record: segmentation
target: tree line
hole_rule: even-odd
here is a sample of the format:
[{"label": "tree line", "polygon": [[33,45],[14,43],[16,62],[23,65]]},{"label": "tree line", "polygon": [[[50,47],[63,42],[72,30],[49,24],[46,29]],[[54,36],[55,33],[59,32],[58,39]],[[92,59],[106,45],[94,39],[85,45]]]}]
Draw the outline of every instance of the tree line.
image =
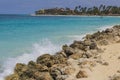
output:
[{"label": "tree line", "polygon": [[59,7],[48,9],[43,9],[36,11],[35,12],[36,15],[120,15],[120,7],[118,6],[107,6],[102,4],[98,7],[97,6],[89,7],[83,7],[79,5],[80,6],[77,6],[73,9],[67,8],[69,7],[65,8],[57,8]]}]

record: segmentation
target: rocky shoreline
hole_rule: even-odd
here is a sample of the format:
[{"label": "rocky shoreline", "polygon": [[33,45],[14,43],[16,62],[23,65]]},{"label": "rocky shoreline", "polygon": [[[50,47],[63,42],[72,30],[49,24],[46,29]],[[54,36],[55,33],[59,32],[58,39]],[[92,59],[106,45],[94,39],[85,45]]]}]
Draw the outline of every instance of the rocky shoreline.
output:
[{"label": "rocky shoreline", "polygon": [[[108,62],[101,59],[101,55],[104,51],[104,49],[100,47],[103,46],[105,46],[110,44],[119,43],[120,43],[120,25],[117,25],[113,27],[105,30],[103,31],[99,31],[93,34],[89,34],[85,36],[83,41],[75,41],[70,45],[63,45],[62,50],[58,52],[57,51],[55,55],[46,54],[42,55],[37,58],[36,62],[31,61],[27,64],[19,63],[17,63],[14,69],[14,74],[12,74],[6,77],[5,80],[87,80],[88,76],[89,78],[88,72],[92,72],[93,68],[98,64],[105,66],[108,66],[109,64]],[[120,75],[109,75],[112,76],[108,79],[113,80],[120,80]]]}]

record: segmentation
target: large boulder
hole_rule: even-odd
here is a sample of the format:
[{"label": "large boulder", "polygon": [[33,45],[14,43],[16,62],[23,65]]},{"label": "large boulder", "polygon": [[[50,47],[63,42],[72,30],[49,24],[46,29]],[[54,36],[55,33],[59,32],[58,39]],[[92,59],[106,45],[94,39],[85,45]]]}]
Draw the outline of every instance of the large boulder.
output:
[{"label": "large boulder", "polygon": [[41,72],[48,72],[48,67],[40,64],[38,64],[32,61],[31,60],[28,64],[29,69],[33,69],[34,71],[34,69]]},{"label": "large boulder", "polygon": [[44,55],[38,57],[36,62],[38,63],[36,64],[41,64],[45,66],[50,67],[54,64],[54,59],[52,55],[48,54],[44,54]]},{"label": "large boulder", "polygon": [[62,50],[63,48],[63,51],[67,54],[65,55],[69,56],[75,53],[73,48],[70,47],[66,45],[63,45]]},{"label": "large boulder", "polygon": [[24,64],[18,63],[17,62],[15,69],[14,68],[14,73],[19,75],[19,76],[23,74],[24,72],[28,70],[28,66]]},{"label": "large boulder", "polygon": [[74,43],[69,46],[75,49],[77,48],[78,49],[85,51],[87,47],[85,43],[83,42],[85,41],[74,41]]},{"label": "large boulder", "polygon": [[75,71],[73,67],[72,69],[72,67],[65,64],[55,64],[57,65],[53,65],[50,69],[49,71],[54,80],[64,80],[68,77],[66,76],[69,75]]}]

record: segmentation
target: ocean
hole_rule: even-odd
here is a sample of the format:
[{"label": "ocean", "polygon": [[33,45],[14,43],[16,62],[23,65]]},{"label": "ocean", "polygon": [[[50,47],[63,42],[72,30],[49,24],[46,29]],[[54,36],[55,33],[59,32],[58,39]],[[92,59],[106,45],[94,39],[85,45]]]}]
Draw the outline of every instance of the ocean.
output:
[{"label": "ocean", "polygon": [[58,51],[60,51],[63,44],[68,44],[68,45],[74,41],[75,40],[81,40],[83,36],[84,36],[89,33],[92,33],[96,31],[105,29],[113,26],[114,25],[120,24],[120,17],[116,16],[115,17],[111,16],[110,17],[106,16],[63,16],[40,16],[20,15],[11,15],[5,14],[7,15],[0,15],[0,80],[4,80],[4,77],[12,73],[16,63],[23,63],[27,64],[27,62],[31,60],[35,61],[37,57],[43,54],[48,53],[53,54]]}]

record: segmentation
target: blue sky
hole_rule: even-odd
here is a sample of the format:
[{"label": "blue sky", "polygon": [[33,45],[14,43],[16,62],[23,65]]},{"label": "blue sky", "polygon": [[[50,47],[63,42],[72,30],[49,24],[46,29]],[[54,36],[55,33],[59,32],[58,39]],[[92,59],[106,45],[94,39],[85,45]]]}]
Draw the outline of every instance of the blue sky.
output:
[{"label": "blue sky", "polygon": [[60,7],[68,7],[72,8],[78,5],[87,6],[91,7],[90,6],[103,4],[108,5],[115,5],[120,6],[120,0],[0,0],[0,14],[31,14],[35,12],[33,11],[44,8]]}]

